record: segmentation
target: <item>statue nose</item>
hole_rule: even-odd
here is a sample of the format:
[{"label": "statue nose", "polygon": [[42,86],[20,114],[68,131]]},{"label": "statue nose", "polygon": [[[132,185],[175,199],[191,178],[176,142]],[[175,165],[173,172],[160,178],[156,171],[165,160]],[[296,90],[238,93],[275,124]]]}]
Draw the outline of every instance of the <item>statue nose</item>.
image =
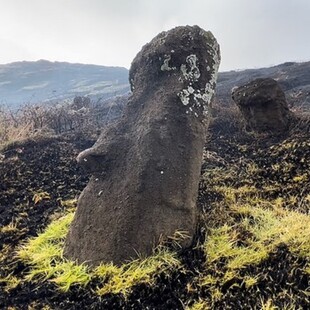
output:
[{"label": "statue nose", "polygon": [[89,173],[102,172],[106,170],[106,164],[105,155],[103,154],[95,154],[92,148],[85,150],[78,155],[77,160],[78,164],[87,172]]}]

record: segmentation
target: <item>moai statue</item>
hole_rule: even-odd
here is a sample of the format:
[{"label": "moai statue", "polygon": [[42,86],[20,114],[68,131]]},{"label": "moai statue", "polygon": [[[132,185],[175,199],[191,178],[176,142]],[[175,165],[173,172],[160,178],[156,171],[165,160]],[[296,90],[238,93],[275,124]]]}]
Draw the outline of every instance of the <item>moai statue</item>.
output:
[{"label": "moai statue", "polygon": [[94,266],[104,262],[123,263],[140,255],[145,256],[150,254],[160,241],[168,239],[178,231],[182,231],[186,237],[180,243],[183,248],[191,245],[197,227],[197,212],[196,203],[201,166],[207,128],[208,108],[214,95],[220,59],[219,45],[211,32],[207,32],[197,26],[185,26],[176,28],[159,34],[138,53],[132,63],[129,75],[132,93],[128,101],[123,118],[116,124],[106,129],[92,148],[83,151],[78,157],[78,162],[93,174],[91,179],[79,198],[77,210],[65,243],[64,255],[68,258]]}]

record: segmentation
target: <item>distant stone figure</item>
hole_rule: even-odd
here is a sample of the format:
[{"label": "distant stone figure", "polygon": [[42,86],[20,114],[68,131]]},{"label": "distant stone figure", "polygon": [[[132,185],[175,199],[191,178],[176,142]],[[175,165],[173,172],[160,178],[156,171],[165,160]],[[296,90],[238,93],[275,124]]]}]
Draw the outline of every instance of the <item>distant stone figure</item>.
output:
[{"label": "distant stone figure", "polygon": [[78,162],[93,174],[91,179],[79,198],[78,205],[74,219],[66,239],[64,253],[65,257],[95,266],[102,262],[110,262],[120,264],[140,255],[148,256],[160,241],[169,239],[178,231],[187,236],[181,241],[181,246],[186,247],[191,244],[196,230],[197,218],[196,202],[200,172],[207,127],[208,107],[213,98],[220,59],[219,45],[211,32],[207,32],[195,25],[176,28],[158,35],[140,51],[133,61],[130,71],[130,83],[133,94],[129,99],[124,115],[118,124],[108,128],[101,135],[93,147],[82,152],[78,157]]},{"label": "distant stone figure", "polygon": [[247,84],[240,87],[234,87],[232,90],[232,97],[239,108],[246,122],[253,130],[261,132],[266,131],[275,131],[280,132],[286,130],[288,127],[293,115],[289,110],[284,93],[276,81],[271,78],[259,78]]}]

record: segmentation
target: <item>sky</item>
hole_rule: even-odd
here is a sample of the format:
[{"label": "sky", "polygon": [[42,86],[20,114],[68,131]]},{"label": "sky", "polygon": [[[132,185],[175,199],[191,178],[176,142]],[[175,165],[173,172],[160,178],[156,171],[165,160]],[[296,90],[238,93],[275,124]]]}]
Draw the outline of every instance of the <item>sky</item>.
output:
[{"label": "sky", "polygon": [[148,42],[160,32],[181,25],[198,25],[206,30],[211,30],[221,46],[222,59],[220,71],[270,66],[289,61],[310,61],[310,0],[0,0],[0,64],[26,60],[33,61],[41,59],[112,66],[121,66],[129,68],[132,60],[144,44]]}]

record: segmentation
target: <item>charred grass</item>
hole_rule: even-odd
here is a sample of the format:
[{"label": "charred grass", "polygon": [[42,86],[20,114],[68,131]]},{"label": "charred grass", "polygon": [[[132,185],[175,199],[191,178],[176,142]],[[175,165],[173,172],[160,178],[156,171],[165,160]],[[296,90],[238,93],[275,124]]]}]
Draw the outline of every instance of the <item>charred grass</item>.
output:
[{"label": "charred grass", "polygon": [[75,208],[75,199],[88,181],[76,165],[75,156],[81,150],[91,145],[93,141],[61,137],[19,143],[3,149],[0,163],[1,183],[0,216],[0,309],[130,309],[307,309],[309,304],[310,210],[310,143],[307,119],[303,119],[296,123],[288,133],[281,135],[259,135],[246,131],[237,111],[222,109],[220,113],[215,108],[204,155],[198,201],[201,214],[200,223],[195,242],[192,248],[179,252],[172,247],[160,246],[150,258],[142,258],[121,266],[106,264],[92,270],[64,259],[62,255],[63,242]]}]

